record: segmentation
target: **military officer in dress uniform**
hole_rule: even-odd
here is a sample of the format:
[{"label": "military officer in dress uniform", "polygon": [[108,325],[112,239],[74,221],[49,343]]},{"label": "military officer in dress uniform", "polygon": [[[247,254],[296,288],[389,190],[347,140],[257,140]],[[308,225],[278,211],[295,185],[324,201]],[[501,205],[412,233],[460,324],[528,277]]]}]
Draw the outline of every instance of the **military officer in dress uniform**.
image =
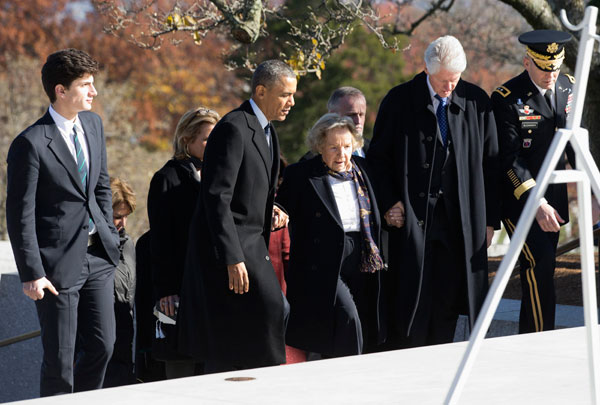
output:
[{"label": "military officer in dress uniform", "polygon": [[[522,34],[518,41],[526,46],[526,53],[523,59],[525,71],[496,89],[491,96],[498,132],[502,185],[501,197],[502,203],[502,218],[509,235],[513,233],[530,191],[536,184],[535,180],[557,129],[564,127],[571,108],[573,76],[559,74],[565,55],[564,44],[572,38],[568,33],[550,30],[537,30]],[[524,333],[555,329],[555,298],[554,281],[555,257],[559,236],[560,226],[568,222],[568,200],[566,184],[551,184],[540,204],[520,256],[520,274],[522,289],[519,332]],[[565,169],[565,160],[563,156],[555,169]],[[569,163],[574,164],[572,149],[568,148]]]}]

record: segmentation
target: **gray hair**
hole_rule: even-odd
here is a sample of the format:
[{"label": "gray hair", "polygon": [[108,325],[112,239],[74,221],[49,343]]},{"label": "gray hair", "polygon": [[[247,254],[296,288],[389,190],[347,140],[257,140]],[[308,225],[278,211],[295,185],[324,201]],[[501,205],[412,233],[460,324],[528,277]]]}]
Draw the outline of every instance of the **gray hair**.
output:
[{"label": "gray hair", "polygon": [[329,112],[337,111],[339,103],[342,99],[347,98],[351,98],[362,97],[366,103],[366,98],[363,93],[359,89],[349,86],[345,86],[336,89],[331,95],[327,103],[327,108]]},{"label": "gray hair", "polygon": [[465,52],[459,40],[452,36],[449,35],[440,37],[430,43],[425,52],[424,56],[427,69],[430,74],[436,74],[442,69],[455,73],[461,73],[466,69],[467,63]]},{"label": "gray hair", "polygon": [[351,118],[335,113],[327,113],[320,118],[313,126],[310,130],[307,137],[307,144],[311,151],[318,154],[321,146],[322,146],[329,131],[336,128],[346,128],[351,133],[352,137],[353,151],[363,146],[363,138],[357,131],[355,126]]},{"label": "gray hair", "polygon": [[220,117],[216,111],[203,107],[199,107],[187,111],[180,119],[177,125],[173,141],[173,148],[174,152],[173,157],[180,160],[189,157],[189,154],[187,150],[187,145],[191,142],[198,136],[200,127],[204,125],[214,125],[219,121]]},{"label": "gray hair", "polygon": [[266,87],[270,87],[274,83],[280,80],[284,77],[296,78],[296,75],[290,66],[279,60],[268,60],[261,63],[256,69],[252,77],[251,87],[253,95],[258,85],[262,85]]}]

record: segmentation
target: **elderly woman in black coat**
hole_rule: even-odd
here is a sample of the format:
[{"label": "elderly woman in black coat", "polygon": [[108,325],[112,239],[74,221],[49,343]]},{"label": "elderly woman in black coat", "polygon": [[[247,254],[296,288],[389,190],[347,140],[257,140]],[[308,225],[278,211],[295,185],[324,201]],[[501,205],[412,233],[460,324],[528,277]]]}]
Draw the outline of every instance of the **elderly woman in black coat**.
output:
[{"label": "elderly woman in black coat", "polygon": [[[151,181],[147,203],[150,226],[150,239],[152,266],[153,292],[159,307],[166,315],[175,316],[178,305],[186,253],[189,226],[199,194],[202,164],[207,138],[220,117],[215,111],[201,107],[186,112],[179,121],[173,141],[174,155],[160,170],[155,173]],[[166,378],[172,378],[193,375],[195,366],[193,361],[178,354],[176,346],[177,336],[176,326],[165,324],[157,324],[155,344],[153,346],[153,355],[156,359],[165,361]]]},{"label": "elderly woman in black coat", "polygon": [[362,354],[367,345],[371,346],[382,341],[383,327],[379,310],[379,286],[380,272],[385,267],[379,246],[380,234],[380,220],[376,202],[364,159],[352,155],[353,151],[362,146],[362,140],[350,118],[330,113],[321,117],[309,132],[308,143],[317,156],[287,167],[276,200],[289,213],[291,243],[289,272],[286,276],[291,311],[286,336],[286,344],[329,357]]}]

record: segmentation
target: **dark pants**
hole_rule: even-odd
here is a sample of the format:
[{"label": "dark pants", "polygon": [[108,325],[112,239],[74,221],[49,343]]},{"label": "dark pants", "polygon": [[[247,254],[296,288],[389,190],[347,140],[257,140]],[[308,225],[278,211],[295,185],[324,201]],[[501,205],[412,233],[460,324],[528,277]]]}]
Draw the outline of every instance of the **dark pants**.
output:
[{"label": "dark pants", "polygon": [[[520,312],[519,333],[526,333],[553,330],[555,326],[555,313],[556,299],[554,283],[554,274],[556,262],[556,251],[560,232],[544,232],[534,220],[520,255],[520,275],[522,291],[522,299]],[[504,223],[510,237],[513,234],[517,221],[505,218]]]},{"label": "dark pants", "polygon": [[362,238],[360,232],[345,233],[344,255],[340,275],[337,282],[336,297],[334,305],[334,352],[324,354],[335,357],[361,354],[363,350],[363,343],[366,331],[360,319],[366,319],[367,306],[365,277],[369,274],[360,272],[360,268],[362,249]]},{"label": "dark pants", "polygon": [[450,214],[446,203],[441,198],[435,206],[434,216],[425,246],[422,289],[416,315],[408,342],[408,346],[413,347],[453,342],[457,321],[460,314],[468,313],[467,289],[464,259],[464,245],[460,229],[455,223],[460,214]]},{"label": "dark pants", "polygon": [[[108,261],[102,245],[98,242],[89,248],[82,264],[82,272],[76,284],[70,288],[58,289],[59,295],[55,296],[45,289],[44,299],[35,301],[41,326],[41,339],[44,352],[41,370],[40,395],[47,396],[102,388],[106,368],[112,354],[115,339],[114,290],[114,266]],[[77,340],[78,347],[77,357],[75,360],[75,344]]]}]

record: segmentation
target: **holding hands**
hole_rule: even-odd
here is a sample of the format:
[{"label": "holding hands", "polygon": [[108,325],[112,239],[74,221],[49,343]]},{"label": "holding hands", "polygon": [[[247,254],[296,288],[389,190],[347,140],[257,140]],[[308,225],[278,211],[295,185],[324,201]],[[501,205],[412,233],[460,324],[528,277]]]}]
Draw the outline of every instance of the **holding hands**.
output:
[{"label": "holding hands", "polygon": [[405,224],[405,209],[403,203],[399,201],[395,204],[385,213],[384,218],[390,227],[402,228]]}]

